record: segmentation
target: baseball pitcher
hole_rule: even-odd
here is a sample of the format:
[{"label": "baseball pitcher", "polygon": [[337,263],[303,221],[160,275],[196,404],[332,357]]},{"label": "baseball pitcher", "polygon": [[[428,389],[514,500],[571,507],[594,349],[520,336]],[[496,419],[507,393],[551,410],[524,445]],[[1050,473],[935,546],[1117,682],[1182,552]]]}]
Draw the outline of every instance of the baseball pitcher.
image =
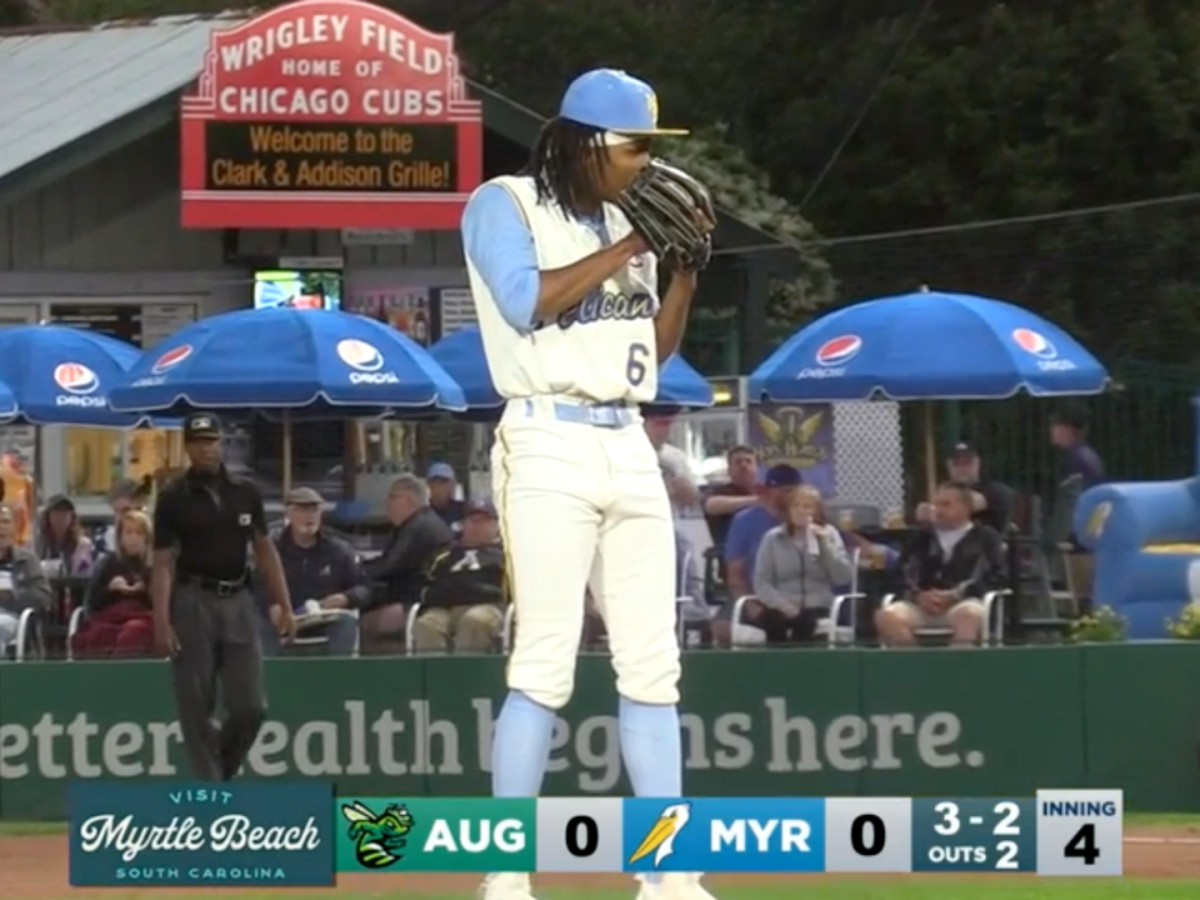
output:
[{"label": "baseball pitcher", "polygon": [[[558,116],[547,123],[522,174],[492,179],[474,192],[461,221],[467,267],[492,381],[507,401],[493,449],[493,482],[515,607],[515,637],[508,672],[508,694],[495,727],[492,761],[494,795],[525,798],[539,794],[549,756],[555,714],[571,697],[588,587],[605,619],[620,696],[619,731],[623,760],[637,796],[673,798],[682,794],[681,736],[677,708],[680,661],[675,629],[675,546],[670,507],[656,455],[643,429],[638,405],[655,399],[659,365],[679,346],[700,269],[709,261],[715,214],[707,191],[687,174],[650,158],[651,138],[687,132],[657,128],[657,100],[651,86],[618,70],[599,69],[581,75],[566,90]],[[645,875],[638,900],[712,900],[695,874]],[[532,900],[528,875],[497,872],[484,881],[483,900]],[[659,297],[659,267],[667,287]]]}]

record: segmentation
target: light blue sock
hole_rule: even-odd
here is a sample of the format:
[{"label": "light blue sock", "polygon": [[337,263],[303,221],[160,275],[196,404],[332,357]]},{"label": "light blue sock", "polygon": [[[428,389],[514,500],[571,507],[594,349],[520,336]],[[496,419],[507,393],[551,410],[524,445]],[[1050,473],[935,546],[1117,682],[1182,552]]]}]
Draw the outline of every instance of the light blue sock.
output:
[{"label": "light blue sock", "polygon": [[654,705],[639,703],[621,696],[619,707],[619,732],[621,753],[636,797],[673,798],[682,796],[682,754],[681,727],[677,707],[673,705]]},{"label": "light blue sock", "polygon": [[[619,733],[621,753],[635,796],[657,798],[674,798],[682,796],[682,748],[680,719],[676,705],[650,705],[636,702],[621,696],[619,706]],[[646,881],[657,884],[661,879],[661,873],[651,872],[645,874]]]},{"label": "light blue sock", "polygon": [[533,797],[539,795],[549,759],[551,743],[556,715],[554,711],[535,702],[522,692],[509,691],[494,727],[492,754],[492,792],[494,797]]}]

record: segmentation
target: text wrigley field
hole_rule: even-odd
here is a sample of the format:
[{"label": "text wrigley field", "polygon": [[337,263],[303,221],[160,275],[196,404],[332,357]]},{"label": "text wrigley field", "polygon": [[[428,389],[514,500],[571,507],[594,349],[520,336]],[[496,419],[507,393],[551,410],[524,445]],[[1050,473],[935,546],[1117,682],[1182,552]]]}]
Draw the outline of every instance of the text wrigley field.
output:
[{"label": "text wrigley field", "polygon": [[452,192],[456,190],[456,132],[453,124],[343,124],[301,125],[266,122],[209,121],[205,126],[207,154],[205,187],[210,190],[235,191],[275,191]]}]

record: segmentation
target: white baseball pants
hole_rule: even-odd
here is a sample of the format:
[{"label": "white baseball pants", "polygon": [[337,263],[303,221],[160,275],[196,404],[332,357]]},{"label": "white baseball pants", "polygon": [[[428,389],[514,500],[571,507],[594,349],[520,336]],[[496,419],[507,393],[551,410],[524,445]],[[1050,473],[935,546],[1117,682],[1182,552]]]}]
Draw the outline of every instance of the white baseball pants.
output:
[{"label": "white baseball pants", "polygon": [[657,457],[636,415],[631,426],[612,428],[556,420],[552,403],[528,405],[520,401],[510,403],[498,428],[492,455],[493,485],[515,608],[515,633],[508,670],[508,686],[555,710],[565,705],[572,694],[588,586],[606,623],[619,694],[631,700],[649,704],[675,704],[679,698],[680,657],[675,620],[675,541],[669,503]]}]

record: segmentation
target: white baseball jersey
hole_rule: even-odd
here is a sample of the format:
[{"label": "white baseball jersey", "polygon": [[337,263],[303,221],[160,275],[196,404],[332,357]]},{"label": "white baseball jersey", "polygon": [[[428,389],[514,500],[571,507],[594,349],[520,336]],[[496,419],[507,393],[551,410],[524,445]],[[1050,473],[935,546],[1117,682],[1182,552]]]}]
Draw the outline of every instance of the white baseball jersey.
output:
[{"label": "white baseball jersey", "polygon": [[[657,394],[658,362],[655,347],[654,316],[658,310],[656,257],[647,252],[555,320],[538,324],[531,333],[521,334],[505,321],[488,287],[468,258],[467,269],[492,382],[500,395],[508,399],[542,395],[565,394],[602,402],[625,400],[637,403],[651,402]],[[503,176],[486,183],[502,185],[517,202],[532,233],[540,269],[555,269],[570,265],[605,246],[597,230],[565,215],[556,204],[539,203],[532,177]],[[604,204],[604,218],[609,242],[616,242],[631,232],[631,225],[617,207]]]}]

